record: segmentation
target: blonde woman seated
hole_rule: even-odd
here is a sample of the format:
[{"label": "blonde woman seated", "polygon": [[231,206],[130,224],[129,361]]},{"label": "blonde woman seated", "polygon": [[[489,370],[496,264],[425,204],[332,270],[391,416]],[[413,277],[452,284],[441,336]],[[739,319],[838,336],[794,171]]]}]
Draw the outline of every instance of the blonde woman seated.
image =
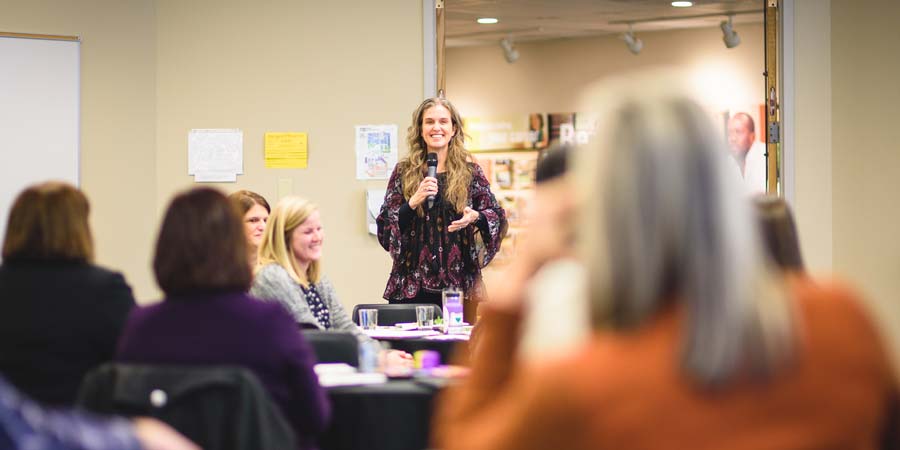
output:
[{"label": "blonde woman seated", "polygon": [[255,268],[258,256],[258,249],[263,236],[271,209],[268,202],[260,195],[254,192],[246,190],[240,190],[228,195],[230,201],[237,205],[242,215],[244,230],[248,245],[248,255],[251,268]]},{"label": "blonde woman seated", "polygon": [[[255,297],[279,302],[291,313],[300,326],[314,329],[352,332],[363,343],[371,340],[355,325],[338,299],[333,285],[322,273],[320,260],[323,252],[324,232],[317,206],[304,199],[294,196],[290,196],[282,199],[275,207],[270,216],[259,250],[259,265],[250,292]],[[390,366],[399,365],[410,366],[412,359],[408,353],[397,351],[389,351],[386,363]]]},{"label": "blonde woman seated", "polygon": [[[444,392],[436,414],[436,447],[444,450],[613,449],[875,449],[886,420],[887,405],[897,386],[882,341],[854,292],[833,283],[783,277],[766,259],[741,182],[732,177],[719,131],[701,106],[677,89],[677,80],[646,74],[607,84],[578,111],[596,112],[599,128],[591,144],[576,156],[575,176],[583,200],[565,215],[536,218],[540,239],[525,240],[507,270],[503,289],[493,293],[480,323],[483,334],[469,380]],[[566,224],[577,218],[578,247],[584,254],[595,327],[588,341],[572,354],[533,363],[515,359],[526,280],[563,248]]]}]

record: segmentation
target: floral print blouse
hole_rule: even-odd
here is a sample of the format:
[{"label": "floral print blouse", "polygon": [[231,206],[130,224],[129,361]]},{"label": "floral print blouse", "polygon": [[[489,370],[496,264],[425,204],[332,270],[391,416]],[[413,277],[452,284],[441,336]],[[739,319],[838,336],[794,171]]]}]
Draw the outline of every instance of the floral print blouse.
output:
[{"label": "floral print blouse", "polygon": [[434,292],[451,287],[470,293],[473,288],[481,288],[481,269],[489,263],[498,252],[507,227],[505,212],[490,190],[490,184],[479,165],[468,163],[473,178],[469,186],[467,204],[481,215],[479,219],[467,228],[454,232],[446,231],[450,223],[462,217],[462,212],[455,210],[451,204],[445,202],[441,194],[447,187],[446,173],[437,174],[438,192],[431,209],[423,203],[424,216],[420,216],[409,204],[403,193],[402,176],[398,164],[390,177],[384,203],[377,219],[378,239],[383,248],[389,252],[393,260],[392,270],[383,297],[392,302],[415,297],[423,289]]}]

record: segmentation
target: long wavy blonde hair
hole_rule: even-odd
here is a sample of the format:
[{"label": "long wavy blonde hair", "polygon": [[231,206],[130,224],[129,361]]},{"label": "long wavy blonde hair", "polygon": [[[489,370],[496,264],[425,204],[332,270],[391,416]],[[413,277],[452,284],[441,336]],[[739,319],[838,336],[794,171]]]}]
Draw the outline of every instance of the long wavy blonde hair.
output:
[{"label": "long wavy blonde hair", "polygon": [[[428,98],[422,102],[413,114],[412,123],[407,132],[407,143],[410,150],[409,155],[398,164],[403,186],[404,197],[408,200],[416,191],[427,170],[426,164],[427,146],[422,137],[422,125],[424,113],[431,108],[437,105],[443,106],[450,112],[453,129],[453,135],[449,142],[445,164],[447,176],[447,188],[442,194],[443,198],[458,212],[462,212],[467,205],[468,189],[472,179],[472,173],[467,163],[472,160],[471,154],[466,150],[464,145],[465,137],[459,112],[446,98]],[[422,215],[424,210],[420,207],[417,214]]]},{"label": "long wavy blonde hair", "polygon": [[291,277],[297,282],[304,285],[317,283],[320,279],[320,260],[315,260],[310,263],[305,273],[301,271],[291,249],[291,236],[294,230],[302,224],[311,216],[313,212],[318,211],[318,206],[305,199],[295,196],[289,196],[280,200],[270,214],[263,237],[259,247],[259,257],[256,271],[269,263],[276,263],[286,269]]}]

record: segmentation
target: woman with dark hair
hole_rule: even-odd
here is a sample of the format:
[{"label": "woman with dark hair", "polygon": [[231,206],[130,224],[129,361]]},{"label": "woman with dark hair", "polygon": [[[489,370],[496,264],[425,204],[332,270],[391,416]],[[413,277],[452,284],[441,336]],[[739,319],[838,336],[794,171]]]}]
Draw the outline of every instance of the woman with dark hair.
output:
[{"label": "woman with dark hair", "polygon": [[116,343],[129,312],[134,306],[132,291],[121,274],[93,265],[94,254],[93,241],[88,222],[89,204],[84,194],[73,186],[60,182],[48,182],[27,188],[16,198],[11,209],[2,251],[3,263],[0,267],[0,370],[14,386],[32,398],[50,405],[72,405],[83,377],[92,368],[113,358]]},{"label": "woman with dark hair", "polygon": [[786,271],[803,272],[804,268],[797,231],[791,210],[786,201],[780,197],[769,195],[760,195],[753,198],[757,220],[765,248],[770,256],[777,266]]},{"label": "woman with dark hair", "polygon": [[[448,100],[441,98],[430,98],[422,102],[413,114],[413,121],[408,130],[409,155],[397,164],[390,178],[384,202],[377,221],[379,243],[391,254],[393,265],[383,297],[392,303],[433,303],[442,307],[442,289],[453,288],[462,290],[467,300],[482,297],[481,269],[491,261],[498,251],[507,226],[505,213],[490,190],[490,183],[464,146],[464,136],[460,114]],[[427,159],[429,154],[436,155],[436,176],[428,176]]]},{"label": "woman with dark hair", "polygon": [[263,236],[271,209],[268,202],[260,195],[254,192],[246,190],[238,190],[227,197],[238,206],[243,218],[244,230],[248,244],[248,256],[250,263],[252,269],[256,267],[258,256],[258,249]]},{"label": "woman with dark hair", "polygon": [[884,345],[856,295],[846,288],[797,277],[783,277],[767,262],[741,182],[732,176],[723,143],[706,111],[681,88],[678,79],[651,74],[606,81],[578,111],[597,112],[601,126],[588,147],[577,153],[573,170],[581,201],[575,207],[575,230],[587,271],[586,284],[595,328],[586,342],[570,354],[527,363],[516,357],[525,284],[537,270],[561,251],[569,229],[548,222],[520,247],[517,256],[506,269],[502,289],[492,293],[481,320],[483,335],[468,380],[445,391],[436,416],[436,447],[446,450],[565,449],[649,449],[673,447],[695,449],[765,449],[770,450],[843,448],[874,449],[886,420],[888,403],[898,388]]},{"label": "woman with dark hair", "polygon": [[117,360],[128,363],[243,366],[253,371],[272,396],[296,431],[300,448],[314,449],[316,436],[324,430],[330,411],[330,407],[313,371],[315,356],[290,315],[279,305],[261,301],[246,295],[253,276],[247,262],[247,246],[240,215],[236,207],[220,192],[207,188],[198,188],[176,195],[168,208],[159,233],[153,264],[157,282],[166,295],[164,302],[134,310],[119,342]]}]

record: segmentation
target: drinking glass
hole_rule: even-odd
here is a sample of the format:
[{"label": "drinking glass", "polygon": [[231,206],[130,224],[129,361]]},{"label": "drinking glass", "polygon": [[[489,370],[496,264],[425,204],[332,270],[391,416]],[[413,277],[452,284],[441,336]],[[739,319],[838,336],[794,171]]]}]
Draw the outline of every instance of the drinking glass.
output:
[{"label": "drinking glass", "polygon": [[430,328],[433,326],[434,312],[434,308],[429,305],[427,306],[416,306],[416,316],[417,326],[419,329]]},{"label": "drinking glass", "polygon": [[360,327],[366,330],[373,330],[377,328],[377,323],[378,309],[361,309],[358,311]]}]

